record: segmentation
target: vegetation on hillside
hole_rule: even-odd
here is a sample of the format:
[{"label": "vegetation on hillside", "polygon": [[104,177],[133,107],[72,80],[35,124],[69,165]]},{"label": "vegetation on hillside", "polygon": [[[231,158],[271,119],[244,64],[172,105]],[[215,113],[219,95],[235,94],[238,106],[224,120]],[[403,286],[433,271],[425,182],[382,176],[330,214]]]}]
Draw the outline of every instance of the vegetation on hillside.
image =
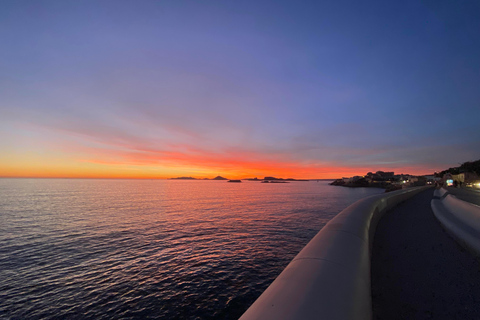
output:
[{"label": "vegetation on hillside", "polygon": [[480,160],[475,160],[477,161],[472,161],[463,163],[461,166],[457,167],[450,168],[439,173],[442,175],[442,176],[447,173],[453,174],[455,175],[460,173],[469,172],[473,172],[477,174],[478,175],[480,175]]}]

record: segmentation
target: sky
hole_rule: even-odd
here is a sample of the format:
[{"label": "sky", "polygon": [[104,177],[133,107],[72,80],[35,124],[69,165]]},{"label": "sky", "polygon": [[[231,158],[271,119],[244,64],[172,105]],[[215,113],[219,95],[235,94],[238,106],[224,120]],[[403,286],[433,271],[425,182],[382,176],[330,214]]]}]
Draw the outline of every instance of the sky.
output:
[{"label": "sky", "polygon": [[352,1],[226,1],[24,1],[2,0],[0,6],[0,177],[170,178],[180,176],[241,178],[270,175],[287,178],[341,178],[379,170],[415,174],[427,174],[480,158],[480,1]]}]

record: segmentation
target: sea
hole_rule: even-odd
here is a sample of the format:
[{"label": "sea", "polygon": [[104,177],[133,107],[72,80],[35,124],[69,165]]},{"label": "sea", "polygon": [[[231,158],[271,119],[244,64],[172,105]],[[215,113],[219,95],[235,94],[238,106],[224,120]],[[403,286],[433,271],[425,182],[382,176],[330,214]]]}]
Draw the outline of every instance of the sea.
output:
[{"label": "sea", "polygon": [[6,179],[0,179],[0,319],[238,319],[318,231],[339,212],[361,198],[384,192],[384,189],[331,187],[327,181],[298,181],[274,184],[249,181],[230,183],[225,181],[185,180],[49,179]]}]

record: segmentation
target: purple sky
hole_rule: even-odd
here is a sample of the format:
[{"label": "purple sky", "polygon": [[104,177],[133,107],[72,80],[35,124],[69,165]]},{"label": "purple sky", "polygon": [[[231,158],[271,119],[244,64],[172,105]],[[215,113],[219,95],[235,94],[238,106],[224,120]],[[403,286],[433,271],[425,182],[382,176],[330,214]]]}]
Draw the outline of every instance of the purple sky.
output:
[{"label": "purple sky", "polygon": [[474,1],[79,1],[5,1],[0,4],[0,176],[27,169],[31,172],[45,168],[55,159],[68,170],[67,162],[98,172],[101,166],[126,164],[125,170],[160,170],[159,175],[183,173],[192,175],[213,172],[217,164],[205,155],[213,155],[220,161],[231,161],[232,156],[251,162],[245,174],[263,173],[260,163],[302,170],[321,168],[351,168],[350,173],[367,169],[430,171],[443,169],[480,158],[480,1]]}]

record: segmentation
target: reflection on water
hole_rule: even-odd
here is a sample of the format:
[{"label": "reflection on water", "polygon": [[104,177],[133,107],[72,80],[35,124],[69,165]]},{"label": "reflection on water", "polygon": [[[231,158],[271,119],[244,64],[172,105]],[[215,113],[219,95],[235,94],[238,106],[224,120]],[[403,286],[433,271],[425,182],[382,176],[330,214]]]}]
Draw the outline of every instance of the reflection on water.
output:
[{"label": "reflection on water", "polygon": [[360,198],[384,191],[379,189],[353,189],[329,186],[324,182],[294,182],[286,184],[262,184],[257,182],[229,183],[221,181],[20,179],[0,179],[0,314],[6,318],[57,318],[108,319],[112,318],[133,319],[154,318],[177,319],[237,319],[327,221],[347,206]]}]

